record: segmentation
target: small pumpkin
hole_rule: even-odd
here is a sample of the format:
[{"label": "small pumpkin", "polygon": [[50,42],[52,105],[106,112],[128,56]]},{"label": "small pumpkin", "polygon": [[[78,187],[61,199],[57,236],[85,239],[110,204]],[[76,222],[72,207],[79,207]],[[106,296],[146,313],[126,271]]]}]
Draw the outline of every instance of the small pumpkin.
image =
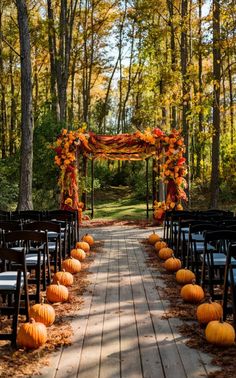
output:
[{"label": "small pumpkin", "polygon": [[197,285],[194,280],[193,281],[191,284],[187,284],[182,287],[180,294],[184,301],[191,303],[198,303],[203,299],[205,295],[203,290],[201,286]]},{"label": "small pumpkin", "polygon": [[45,344],[47,340],[47,331],[46,327],[43,323],[39,322],[35,322],[35,321],[32,317],[29,322],[22,324],[19,330],[17,337],[17,342],[19,346],[24,347],[30,349],[36,349]]},{"label": "small pumpkin", "polygon": [[65,287],[70,286],[72,285],[74,280],[73,276],[70,272],[66,272],[65,269],[63,271],[59,271],[54,274],[53,278],[53,282],[55,285],[58,281],[61,285],[67,286]]},{"label": "small pumpkin", "polygon": [[163,241],[157,241],[154,246],[154,248],[158,251],[163,248],[166,248],[167,247],[167,243]]},{"label": "small pumpkin", "polygon": [[80,261],[82,261],[86,258],[86,254],[84,250],[79,248],[75,248],[77,249],[72,249],[70,253],[71,256],[76,259]]},{"label": "small pumpkin", "polygon": [[37,322],[43,323],[45,326],[49,326],[53,324],[55,320],[55,311],[53,307],[49,304],[44,303],[44,299],[41,300],[43,301],[39,304],[36,304],[31,307],[29,313],[30,318],[32,318]]},{"label": "small pumpkin", "polygon": [[219,320],[222,318],[223,314],[223,310],[222,305],[216,302],[212,302],[210,299],[208,303],[203,303],[198,306],[197,309],[196,316],[197,314],[197,320],[202,324],[206,324],[214,320]]},{"label": "small pumpkin", "polygon": [[165,248],[167,247],[163,248],[160,249],[158,254],[161,259],[166,260],[173,256],[173,251],[174,253],[173,249],[169,248]]},{"label": "small pumpkin", "polygon": [[67,288],[63,284],[62,286],[59,282],[56,284],[52,284],[46,287],[46,297],[48,301],[52,303],[59,302],[63,302],[67,301],[69,296],[69,292]]},{"label": "small pumpkin", "polygon": [[92,235],[87,233],[88,234],[83,235],[82,239],[80,239],[84,242],[86,242],[91,246],[89,247],[93,246],[94,242],[94,239]]},{"label": "small pumpkin", "polygon": [[73,274],[77,273],[81,271],[81,265],[80,261],[72,257],[65,259],[62,263],[62,268],[66,270],[65,271],[69,272]]},{"label": "small pumpkin", "polygon": [[148,243],[152,245],[153,245],[158,241],[160,241],[161,237],[153,231],[153,233],[149,235],[148,239]]},{"label": "small pumpkin", "polygon": [[209,322],[206,328],[205,332],[206,340],[210,343],[220,346],[229,346],[233,344],[235,340],[235,332],[234,327],[229,324],[229,323],[217,320],[214,320]]},{"label": "small pumpkin", "polygon": [[185,284],[192,283],[192,281],[196,278],[194,273],[190,270],[186,268],[182,269],[179,269],[176,274],[176,281],[181,284]]},{"label": "small pumpkin", "polygon": [[87,242],[83,241],[78,242],[76,244],[76,248],[81,249],[82,249],[86,252],[89,252],[90,250],[90,246]]},{"label": "small pumpkin", "polygon": [[163,265],[166,270],[171,272],[175,272],[179,270],[181,267],[181,260],[173,256],[169,258],[164,262],[164,264]]}]

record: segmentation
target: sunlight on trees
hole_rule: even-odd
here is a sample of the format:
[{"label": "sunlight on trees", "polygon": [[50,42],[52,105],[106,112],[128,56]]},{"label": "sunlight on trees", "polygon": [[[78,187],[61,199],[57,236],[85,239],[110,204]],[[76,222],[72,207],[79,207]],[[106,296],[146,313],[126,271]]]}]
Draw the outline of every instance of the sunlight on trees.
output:
[{"label": "sunlight on trees", "polygon": [[[33,192],[36,199],[40,178],[55,172],[49,154],[45,153],[56,138],[60,129],[65,126],[72,131],[86,123],[88,129],[101,134],[131,133],[137,130],[159,127],[168,132],[171,128],[182,129],[185,136],[186,154],[190,174],[188,179],[191,191],[198,189],[211,194],[206,205],[218,206],[218,198],[225,189],[226,172],[231,172],[230,185],[234,189],[234,161],[232,157],[235,150],[235,82],[236,71],[235,58],[236,51],[235,28],[236,1],[182,0],[77,0],[59,1],[51,0],[33,1],[26,1],[29,20],[31,47],[33,119],[37,136],[34,146],[35,156],[39,156],[42,148],[45,158],[40,165],[34,160]],[[17,8],[13,1],[1,1],[0,6],[0,154],[2,161],[0,165],[0,175],[14,157],[18,160],[21,141],[21,101],[20,42],[18,28]],[[55,198],[55,188],[51,186],[49,198]],[[2,187],[0,194],[11,202]],[[38,138],[41,132],[49,138]],[[14,197],[11,205],[15,203]]]}]

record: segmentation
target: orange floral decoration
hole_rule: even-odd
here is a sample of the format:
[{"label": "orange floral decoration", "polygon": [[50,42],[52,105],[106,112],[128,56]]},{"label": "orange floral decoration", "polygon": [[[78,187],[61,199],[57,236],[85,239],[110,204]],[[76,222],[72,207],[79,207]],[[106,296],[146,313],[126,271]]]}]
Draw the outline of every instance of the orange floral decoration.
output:
[{"label": "orange floral decoration", "polygon": [[186,181],[184,177],[187,173],[186,160],[183,156],[185,149],[183,138],[180,131],[174,130],[168,135],[158,128],[152,129],[147,128],[144,132],[137,131],[133,134],[121,134],[112,136],[104,135],[97,135],[92,132],[86,132],[84,127],[76,131],[70,131],[63,129],[56,142],[53,148],[56,153],[55,159],[55,163],[60,169],[60,175],[58,183],[61,191],[61,198],[60,200],[62,209],[78,209],[81,215],[83,207],[83,203],[79,202],[78,173],[76,162],[78,153],[88,158],[100,158],[114,160],[143,160],[150,157],[156,158],[159,162],[161,179],[167,184],[167,196],[164,202],[154,202],[154,218],[161,223],[163,219],[165,211],[171,209],[176,209],[180,210],[183,208],[181,202],[187,200],[185,189],[187,185]]}]

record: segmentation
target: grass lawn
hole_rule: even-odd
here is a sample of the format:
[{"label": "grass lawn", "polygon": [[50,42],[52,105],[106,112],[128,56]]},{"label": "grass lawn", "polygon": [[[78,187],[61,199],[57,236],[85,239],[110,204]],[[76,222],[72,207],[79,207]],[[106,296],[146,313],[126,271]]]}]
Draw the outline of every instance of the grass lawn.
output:
[{"label": "grass lawn", "polygon": [[[100,219],[124,221],[137,220],[146,220],[146,199],[137,199],[133,197],[132,189],[126,186],[111,186],[105,189],[95,191],[94,198],[94,219]],[[205,195],[195,192],[192,196],[192,202],[190,208],[193,210],[205,210],[209,208],[209,199],[205,193]],[[236,211],[236,201],[222,200],[219,203],[219,209],[225,210]],[[150,195],[149,202],[149,220],[152,220],[152,199]],[[89,209],[84,213],[90,216],[91,214],[91,209]],[[87,207],[90,208],[90,202],[88,197],[88,202]]]},{"label": "grass lawn", "polygon": [[[103,190],[96,191],[94,197],[94,219],[121,220],[139,220],[146,219],[146,200],[140,200],[132,198],[132,193],[129,187],[123,186],[117,187],[110,187]],[[150,197],[149,208],[149,218],[152,218],[152,200]],[[91,210],[88,210],[84,213],[89,215],[91,214]],[[88,207],[90,207],[90,203],[88,203]]]}]

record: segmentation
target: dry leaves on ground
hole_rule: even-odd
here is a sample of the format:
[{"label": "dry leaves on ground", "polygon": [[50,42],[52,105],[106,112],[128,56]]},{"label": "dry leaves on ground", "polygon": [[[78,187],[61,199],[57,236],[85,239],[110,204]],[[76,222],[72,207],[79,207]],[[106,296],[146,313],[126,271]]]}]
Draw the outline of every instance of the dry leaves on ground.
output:
[{"label": "dry leaves on ground", "polygon": [[169,308],[164,317],[167,319],[170,318],[178,318],[183,320],[183,324],[178,328],[181,334],[188,338],[187,345],[192,348],[198,349],[211,355],[212,357],[212,364],[219,367],[219,371],[209,374],[209,377],[214,378],[228,378],[235,377],[236,361],[236,346],[234,345],[230,347],[218,347],[206,342],[204,331],[204,327],[200,326],[196,319],[196,309],[197,305],[195,305],[184,303],[180,296],[180,292],[181,286],[176,283],[175,274],[167,272],[163,267],[163,262],[158,258],[157,253],[152,246],[148,245],[146,241],[143,241],[147,255],[147,264],[155,268],[160,273],[158,277],[165,282],[165,287],[158,287],[157,289],[162,299],[169,301]]},{"label": "dry leaves on ground", "polygon": [[[50,353],[65,345],[69,345],[71,343],[72,329],[70,322],[76,315],[83,302],[83,294],[88,286],[89,282],[89,268],[94,259],[96,253],[102,252],[102,242],[96,242],[91,252],[84,262],[82,262],[82,271],[78,274],[74,275],[74,284],[69,290],[70,293],[68,302],[61,304],[53,304],[56,314],[56,319],[54,324],[50,327],[48,327],[48,338],[47,342],[43,347],[36,350],[29,350],[19,349],[15,350],[11,348],[9,342],[0,341],[0,377],[3,378],[12,377],[16,378],[25,377],[31,377],[35,374],[38,374],[41,368],[49,363]],[[1,318],[1,328],[9,323],[5,318],[3,323]]]}]

